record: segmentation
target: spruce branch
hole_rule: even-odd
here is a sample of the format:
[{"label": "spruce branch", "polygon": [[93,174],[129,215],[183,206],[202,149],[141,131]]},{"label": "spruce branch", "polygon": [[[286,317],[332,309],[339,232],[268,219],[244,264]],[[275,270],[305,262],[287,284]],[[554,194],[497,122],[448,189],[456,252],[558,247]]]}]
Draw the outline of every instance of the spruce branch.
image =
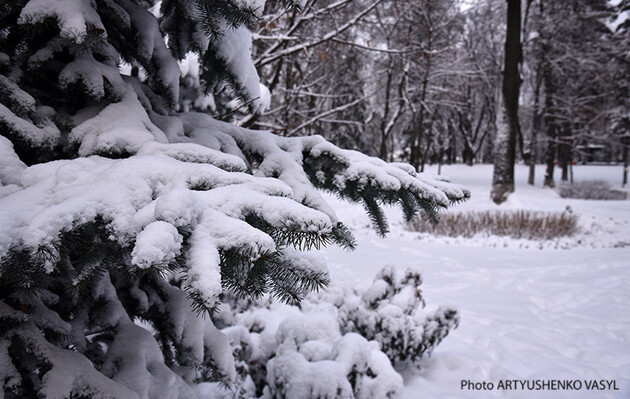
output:
[{"label": "spruce branch", "polygon": [[224,34],[224,22],[228,27],[233,28],[244,26],[252,27],[258,21],[257,10],[249,8],[242,8],[229,1],[221,0],[195,0],[197,14],[196,18],[201,22],[201,26],[206,34],[213,40],[219,39]]},{"label": "spruce branch", "polygon": [[367,192],[362,192],[361,195],[363,202],[364,207],[378,235],[382,237],[386,236],[389,230],[387,219],[385,215],[374,196]]},{"label": "spruce branch", "polygon": [[239,297],[243,298],[247,297],[258,298],[262,296],[268,289],[267,282],[267,274],[270,262],[273,262],[274,254],[262,254],[258,259],[254,260],[248,256],[244,256],[236,251],[231,250],[229,251],[221,251],[221,274],[223,287],[232,292]]},{"label": "spruce branch", "polygon": [[331,239],[338,245],[345,249],[350,250],[354,250],[356,247],[356,239],[353,235],[349,228],[339,221],[332,229]]},{"label": "spruce branch", "polygon": [[17,292],[33,295],[39,292],[45,280],[46,273],[43,264],[35,259],[30,251],[26,249],[14,248],[9,251],[9,253],[0,260],[1,269],[2,285],[6,286],[7,292]]}]

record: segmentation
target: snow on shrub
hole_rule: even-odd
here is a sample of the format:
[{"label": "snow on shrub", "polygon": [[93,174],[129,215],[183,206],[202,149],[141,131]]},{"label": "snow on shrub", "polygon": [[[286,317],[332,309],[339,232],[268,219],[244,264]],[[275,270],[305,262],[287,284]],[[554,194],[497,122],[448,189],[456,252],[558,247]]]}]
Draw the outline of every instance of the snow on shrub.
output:
[{"label": "snow on shrub", "polygon": [[407,269],[403,274],[390,266],[381,270],[370,287],[359,296],[351,296],[343,301],[339,309],[339,317],[342,330],[346,332],[356,332],[368,339],[377,341],[380,345],[381,349],[396,366],[401,368],[408,364],[417,364],[425,355],[429,355],[448,333],[459,324],[459,316],[456,310],[442,306],[431,314],[424,314],[421,310],[425,305],[420,288],[422,281],[419,273]]},{"label": "snow on shrub", "polygon": [[[274,357],[267,362],[267,385],[263,392],[263,398],[281,398],[292,399],[311,398],[315,399],[332,398],[394,398],[402,392],[403,384],[402,377],[395,372],[386,356],[379,350],[376,342],[369,342],[363,337],[354,333],[348,333],[333,340],[315,335],[295,348],[292,343],[281,342]],[[308,323],[300,328],[313,326]]]},{"label": "snow on shrub", "polygon": [[[386,398],[398,396],[402,391],[402,377],[393,369],[387,356],[379,350],[379,343],[367,339],[355,333],[342,334],[333,307],[323,305],[302,313],[298,313],[288,317],[277,324],[269,321],[274,318],[273,311],[267,308],[252,307],[240,315],[239,325],[227,327],[222,330],[229,338],[237,355],[237,369],[240,374],[241,386],[235,388],[237,392],[255,393],[262,398]],[[249,325],[250,331],[244,328]]]},{"label": "snow on shrub", "polygon": [[453,309],[442,308],[427,314],[422,311],[424,303],[419,287],[421,283],[420,274],[410,270],[401,273],[392,267],[386,267],[378,273],[372,285],[365,291],[359,292],[336,288],[308,296],[301,304],[299,309],[278,309],[272,301],[245,301],[227,296],[219,314],[215,315],[215,324],[225,326],[222,330],[230,340],[235,354],[240,385],[234,390],[266,398],[384,398],[397,397],[402,389],[402,378],[395,370],[409,365],[418,366],[421,358],[428,355],[459,322],[458,312]]},{"label": "snow on shrub", "polygon": [[580,181],[572,183],[561,183],[558,187],[558,193],[563,198],[568,198],[592,200],[624,200],[628,199],[628,193],[623,191],[613,189],[608,182],[601,180],[590,180],[586,181]]}]

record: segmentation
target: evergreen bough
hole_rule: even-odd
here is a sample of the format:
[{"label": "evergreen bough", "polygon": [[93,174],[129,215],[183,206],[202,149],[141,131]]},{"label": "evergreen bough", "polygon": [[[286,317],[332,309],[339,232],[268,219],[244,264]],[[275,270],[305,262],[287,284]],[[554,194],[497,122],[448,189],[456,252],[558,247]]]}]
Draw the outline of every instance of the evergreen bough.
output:
[{"label": "evergreen bough", "polygon": [[[246,25],[253,24],[262,8],[250,1],[164,0],[158,10],[154,0],[0,0],[0,365],[3,397],[92,398],[194,398],[194,382],[214,380],[231,386],[237,377],[228,340],[208,319],[197,315],[214,310],[224,290],[256,297],[268,292],[290,303],[298,303],[307,292],[328,284],[327,267],[308,252],[333,242],[352,249],[355,240],[317,190],[331,191],[346,199],[364,204],[378,232],[385,235],[388,225],[379,206],[399,203],[408,219],[419,213],[434,219],[438,209],[469,197],[468,191],[449,183],[420,177],[410,167],[385,162],[336,147],[320,137],[286,138],[221,123],[205,114],[181,112],[179,60],[192,51],[201,61],[197,90],[201,93],[228,89],[256,109],[260,107],[258,82],[248,53]],[[282,6],[300,6],[289,0]]]}]

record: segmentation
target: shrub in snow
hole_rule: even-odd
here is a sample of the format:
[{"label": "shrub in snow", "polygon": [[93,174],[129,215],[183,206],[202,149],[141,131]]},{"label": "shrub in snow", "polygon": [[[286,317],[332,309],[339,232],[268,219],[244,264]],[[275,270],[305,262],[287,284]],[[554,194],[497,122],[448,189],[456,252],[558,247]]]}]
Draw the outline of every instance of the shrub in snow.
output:
[{"label": "shrub in snow", "polygon": [[[240,379],[227,336],[193,310],[209,312],[217,307],[223,290],[256,297],[268,292],[290,303],[298,303],[306,293],[329,282],[325,263],[307,251],[331,243],[353,247],[353,238],[317,190],[330,190],[351,201],[362,201],[382,235],[388,228],[379,204],[399,204],[409,219],[419,212],[433,218],[437,210],[469,196],[467,191],[449,183],[420,177],[408,166],[387,163],[335,147],[318,136],[286,138],[221,123],[204,114],[178,111],[180,72],[177,61],[193,51],[201,61],[197,76],[200,88],[219,90],[227,86],[248,101],[258,97],[260,86],[248,53],[248,32],[241,27],[255,20],[261,1],[162,0],[23,0],[3,2],[0,8],[0,375],[4,397],[194,398],[193,383],[217,379],[230,386]],[[120,74],[120,61],[132,66],[132,75]]]},{"label": "shrub in snow", "polygon": [[624,200],[628,199],[628,193],[623,191],[612,189],[611,185],[607,182],[602,180],[590,180],[571,183],[563,183],[559,185],[558,190],[559,195],[563,198],[569,198],[593,200]]},{"label": "shrub in snow", "polygon": [[334,306],[326,303],[313,304],[306,299],[301,313],[296,308],[294,314],[279,321],[273,320],[283,311],[263,306],[254,306],[235,316],[236,324],[222,330],[228,337],[244,368],[240,369],[242,386],[234,389],[236,393],[246,392],[248,396],[258,396],[264,398],[386,398],[398,396],[402,390],[402,377],[392,368],[390,360],[379,348],[379,344],[354,333],[341,333]]},{"label": "shrub in snow", "polygon": [[390,266],[381,270],[370,287],[360,295],[351,296],[345,295],[338,307],[339,320],[344,332],[355,332],[370,340],[378,342],[382,350],[397,368],[402,368],[409,364],[417,364],[424,355],[430,355],[433,350],[452,329],[459,325],[459,316],[453,308],[441,307],[432,313],[426,314],[421,310],[425,304],[420,290],[421,278],[418,272],[408,270],[401,272]]},{"label": "shrub in snow", "polygon": [[431,224],[424,220],[417,219],[408,224],[409,228],[414,231],[430,233],[436,235],[455,237],[461,236],[469,238],[481,233],[490,235],[503,236],[533,240],[548,240],[560,237],[571,236],[579,231],[578,221],[579,217],[568,209],[563,212],[545,212],[524,210],[504,211],[478,211],[446,213],[440,215],[440,224]]},{"label": "shrub in snow", "polygon": [[394,371],[387,357],[379,350],[377,342],[369,342],[358,334],[348,333],[331,342],[327,342],[326,337],[315,337],[300,343],[282,341],[274,357],[267,362],[267,385],[263,393],[263,398],[284,398],[289,399],[312,398],[392,398],[398,396],[403,388],[402,377]]},{"label": "shrub in snow", "polygon": [[441,308],[431,313],[421,312],[424,304],[419,287],[421,280],[418,273],[410,270],[400,272],[391,267],[385,267],[376,277],[372,286],[362,293],[335,288],[319,294],[311,294],[287,317],[287,309],[280,309],[271,301],[245,301],[229,298],[222,305],[221,312],[213,316],[215,323],[226,325],[222,330],[228,337],[236,354],[237,362],[241,362],[240,379],[242,386],[235,388],[235,392],[246,392],[250,396],[269,398],[380,398],[396,397],[402,390],[402,378],[393,367],[403,368],[408,365],[417,366],[422,357],[429,354],[459,321],[458,313],[454,309]]}]

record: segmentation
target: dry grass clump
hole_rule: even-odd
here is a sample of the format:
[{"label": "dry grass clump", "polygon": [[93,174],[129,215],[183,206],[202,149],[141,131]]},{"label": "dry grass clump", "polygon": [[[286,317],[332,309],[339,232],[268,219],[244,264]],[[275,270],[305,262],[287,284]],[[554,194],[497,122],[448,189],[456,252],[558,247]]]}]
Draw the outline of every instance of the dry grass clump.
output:
[{"label": "dry grass clump", "polygon": [[573,184],[566,183],[559,185],[558,190],[559,195],[563,198],[583,199],[592,200],[624,200],[628,198],[628,193],[618,190],[612,189],[610,184],[602,180],[589,180],[587,181],[574,182]]},{"label": "dry grass clump", "polygon": [[434,225],[425,220],[417,219],[409,224],[410,231],[425,232],[436,235],[454,237],[460,236],[469,238],[480,233],[489,235],[506,236],[523,239],[536,240],[547,240],[559,237],[571,236],[578,232],[578,217],[569,211],[561,212],[544,212],[524,210],[516,211],[476,211],[456,213],[445,213],[440,216],[440,222]]}]

